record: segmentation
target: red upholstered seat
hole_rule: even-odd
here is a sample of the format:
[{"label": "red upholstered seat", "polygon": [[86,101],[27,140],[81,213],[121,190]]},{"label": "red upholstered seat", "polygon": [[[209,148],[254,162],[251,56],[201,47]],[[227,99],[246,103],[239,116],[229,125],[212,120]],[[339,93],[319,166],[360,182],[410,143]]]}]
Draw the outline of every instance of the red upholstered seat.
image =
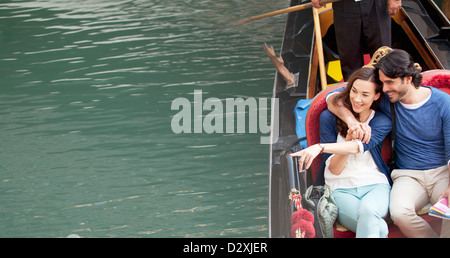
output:
[{"label": "red upholstered seat", "polygon": [[[333,86],[329,87],[315,96],[315,97],[311,103],[308,111],[305,123],[306,128],[307,142],[308,146],[311,146],[320,142],[319,128],[320,124],[320,115],[327,107],[326,100],[325,98],[328,93],[335,89],[346,86],[347,82],[343,83],[340,83]],[[322,155],[321,155],[315,159],[312,164],[310,169],[313,180],[316,178],[319,168]]]},{"label": "red upholstered seat", "polygon": [[428,70],[430,71],[423,72],[422,75],[422,85],[431,86],[437,88],[446,92],[450,95],[450,70]]},{"label": "red upholstered seat", "polygon": [[[307,142],[309,146],[319,143],[320,139],[319,131],[320,121],[320,115],[327,107],[325,98],[328,93],[334,89],[346,86],[346,82],[334,85],[328,88],[316,95],[309,108],[305,123],[306,127]],[[423,77],[421,84],[438,88],[450,94],[450,70],[432,70],[421,73]],[[423,218],[430,223],[438,233],[440,230],[441,220],[437,218],[428,215],[424,215]],[[317,176],[321,159],[323,157],[319,156],[312,163],[310,170],[313,181]],[[389,139],[387,138],[384,142],[382,149],[382,155],[386,163],[390,155]],[[394,224],[389,224],[389,237],[405,237]],[[339,232],[335,230],[335,237],[353,237],[355,236],[353,232]]]}]

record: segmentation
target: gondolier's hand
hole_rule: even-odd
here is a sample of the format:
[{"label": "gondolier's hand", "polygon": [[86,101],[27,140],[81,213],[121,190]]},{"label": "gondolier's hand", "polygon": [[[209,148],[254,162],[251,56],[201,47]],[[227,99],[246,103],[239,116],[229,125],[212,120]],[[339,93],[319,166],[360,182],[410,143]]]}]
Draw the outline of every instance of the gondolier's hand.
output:
[{"label": "gondolier's hand", "polygon": [[402,5],[401,0],[388,0],[387,2],[389,14],[392,16],[399,12],[402,7]]},{"label": "gondolier's hand", "polygon": [[361,140],[362,143],[369,143],[371,136],[371,127],[368,125],[364,123],[357,122],[347,126],[349,127],[348,133],[350,133],[351,139],[357,139]]},{"label": "gondolier's hand", "polygon": [[298,152],[296,152],[289,155],[292,157],[299,157],[299,171],[303,170],[304,166],[307,170],[311,165],[314,159],[321,153],[322,149],[318,144],[316,144],[309,147]]},{"label": "gondolier's hand", "polygon": [[312,6],[315,8],[319,8],[327,6],[325,5],[321,5],[319,2],[319,0],[311,0]]}]

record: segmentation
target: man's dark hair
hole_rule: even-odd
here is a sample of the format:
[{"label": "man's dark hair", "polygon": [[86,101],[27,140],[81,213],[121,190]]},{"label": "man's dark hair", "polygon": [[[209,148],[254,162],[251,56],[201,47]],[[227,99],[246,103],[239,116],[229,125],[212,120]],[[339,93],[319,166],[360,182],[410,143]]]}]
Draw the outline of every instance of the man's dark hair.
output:
[{"label": "man's dark hair", "polygon": [[378,76],[378,70],[381,70],[385,76],[395,79],[396,78],[404,78],[411,75],[413,85],[417,88],[419,87],[422,81],[421,69],[417,67],[412,58],[406,51],[398,49],[394,49],[382,58],[375,66]]}]

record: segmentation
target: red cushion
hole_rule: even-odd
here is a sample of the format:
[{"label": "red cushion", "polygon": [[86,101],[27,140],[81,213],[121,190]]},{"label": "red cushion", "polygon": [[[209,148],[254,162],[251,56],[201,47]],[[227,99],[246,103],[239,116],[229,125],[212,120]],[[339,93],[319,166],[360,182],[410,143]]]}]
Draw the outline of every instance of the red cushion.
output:
[{"label": "red cushion", "polygon": [[431,86],[437,88],[446,92],[450,95],[450,70],[428,70],[430,71],[423,72],[422,75],[422,85]]},{"label": "red cushion", "polygon": [[[441,231],[442,219],[437,218],[429,215],[423,215],[420,217],[430,224],[432,228],[436,231],[437,234],[440,234]],[[388,237],[391,238],[406,238],[406,237],[400,230],[396,225],[389,221],[388,226],[388,231],[389,229]],[[355,238],[356,234],[350,230],[346,231],[340,231],[335,228],[334,228],[333,232],[334,234],[334,238]]]},{"label": "red cushion", "polygon": [[[348,83],[340,83],[333,86],[329,87],[315,96],[315,97],[311,103],[308,111],[305,123],[306,128],[307,142],[308,146],[311,146],[320,142],[319,128],[320,124],[320,115],[327,107],[325,96],[331,91],[344,86]],[[322,158],[322,155],[319,155],[313,162],[311,166],[311,173],[313,180],[315,180],[320,166],[320,162]]]}]

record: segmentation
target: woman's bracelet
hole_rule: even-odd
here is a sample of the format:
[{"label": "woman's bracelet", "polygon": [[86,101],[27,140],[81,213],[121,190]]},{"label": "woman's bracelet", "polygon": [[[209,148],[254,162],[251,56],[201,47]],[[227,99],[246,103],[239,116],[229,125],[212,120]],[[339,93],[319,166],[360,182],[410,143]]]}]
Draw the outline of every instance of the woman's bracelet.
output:
[{"label": "woman's bracelet", "polygon": [[318,144],[321,149],[320,155],[321,154],[324,152],[325,147],[323,146],[319,143],[320,144]]}]

